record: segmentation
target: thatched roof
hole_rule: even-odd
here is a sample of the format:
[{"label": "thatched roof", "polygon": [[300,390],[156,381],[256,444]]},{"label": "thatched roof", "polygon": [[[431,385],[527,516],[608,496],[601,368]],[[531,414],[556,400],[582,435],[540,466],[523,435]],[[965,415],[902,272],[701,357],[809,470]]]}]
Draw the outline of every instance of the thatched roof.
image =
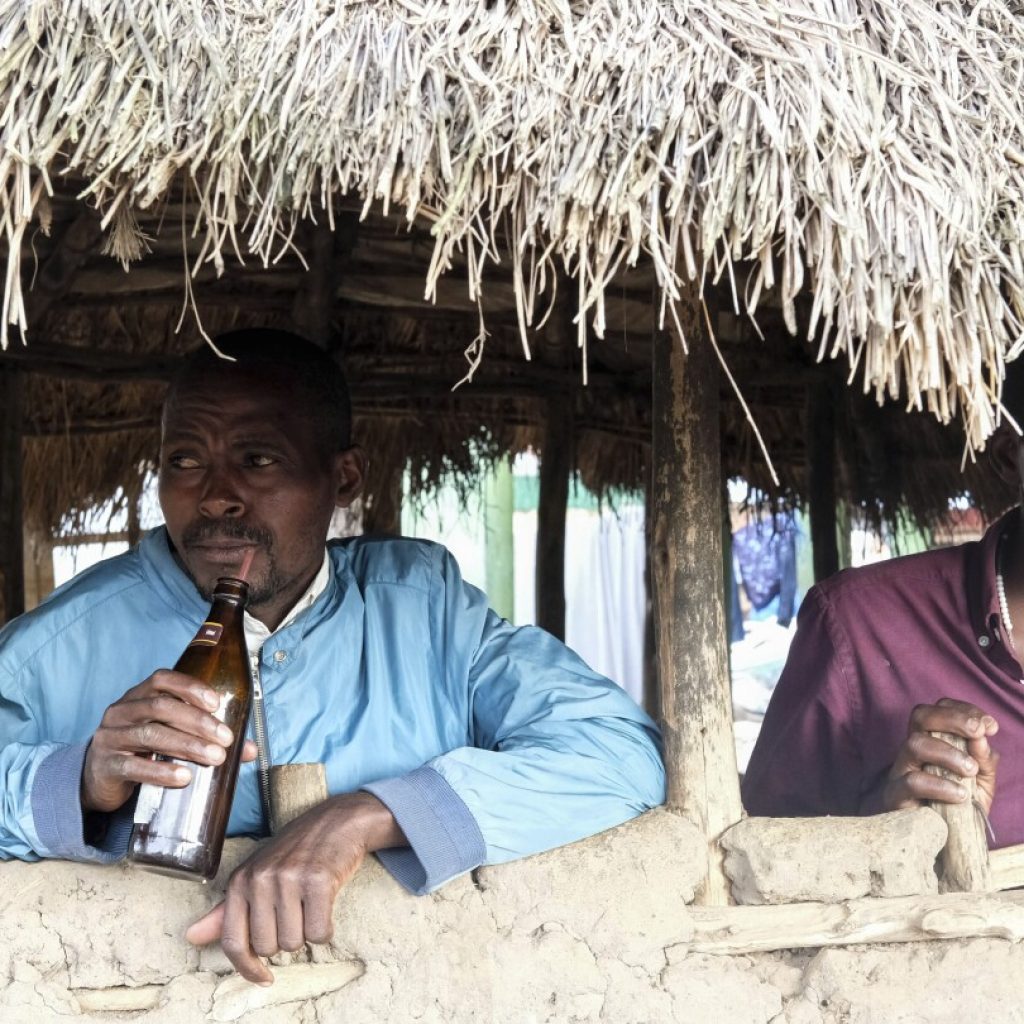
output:
[{"label": "thatched roof", "polygon": [[[1024,224],[1024,22],[1001,4],[935,4],[929,0],[797,0],[783,7],[760,0],[469,2],[277,0],[126,5],[0,0],[0,198],[8,262],[2,323],[17,325],[38,363],[54,343],[99,355],[168,356],[199,335],[191,312],[175,334],[183,300],[210,332],[223,322],[301,321],[319,237],[310,222],[335,226],[325,287],[363,410],[384,439],[410,446],[427,479],[538,439],[536,400],[544,382],[569,389],[582,430],[575,464],[598,488],[643,481],[649,353],[680,289],[698,278],[721,307],[755,311],[769,343],[740,328],[720,341],[775,452],[799,426],[800,381],[818,356],[836,356],[871,395],[927,407],[944,422],[963,410],[972,446],[991,433],[1004,360],[1016,354],[1024,286],[1020,246]],[[136,380],[129,389],[76,383],[76,418],[140,424],[159,391]],[[939,509],[946,476],[911,465],[865,500]],[[725,409],[727,462],[758,477],[750,435],[736,406]],[[33,430],[52,433],[68,390],[34,377]],[[929,447],[954,466],[962,440],[942,434],[900,425],[917,453]],[[850,470],[845,491],[854,500],[883,475]],[[802,452],[782,456],[783,484],[798,492]],[[124,433],[120,465],[137,465],[144,441]],[[439,398],[474,365],[474,385],[456,398]],[[780,322],[807,339],[789,346],[777,336]],[[109,439],[93,467],[112,470]],[[432,446],[416,446],[432,413]],[[100,492],[94,472],[76,499]],[[929,500],[913,498],[916,471]]]}]

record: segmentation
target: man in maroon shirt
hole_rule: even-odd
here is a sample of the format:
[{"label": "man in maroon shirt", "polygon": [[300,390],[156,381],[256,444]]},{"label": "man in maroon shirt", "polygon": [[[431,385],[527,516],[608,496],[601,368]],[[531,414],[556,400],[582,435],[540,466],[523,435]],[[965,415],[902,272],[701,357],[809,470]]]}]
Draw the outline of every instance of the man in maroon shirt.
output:
[{"label": "man in maroon shirt", "polygon": [[[743,783],[744,804],[750,814],[779,816],[872,813],[917,805],[926,800],[958,802],[968,798],[964,787],[923,771],[931,763],[977,779],[979,800],[990,817],[995,847],[1024,843],[1024,580],[1024,535],[1017,508],[993,524],[980,541],[841,572],[811,589],[803,603],[789,657],[771,701]],[[1005,423],[989,442],[991,468],[1006,479],[1024,479],[1024,444]],[[1024,424],[1024,363],[1006,383],[1003,400],[1015,419]],[[929,734],[936,730],[966,738],[966,754]]]}]

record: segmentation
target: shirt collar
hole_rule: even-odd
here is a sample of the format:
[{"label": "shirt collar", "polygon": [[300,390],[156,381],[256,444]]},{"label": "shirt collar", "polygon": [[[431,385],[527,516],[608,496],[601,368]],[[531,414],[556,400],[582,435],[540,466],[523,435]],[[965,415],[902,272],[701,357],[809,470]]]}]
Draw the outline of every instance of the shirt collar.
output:
[{"label": "shirt collar", "polygon": [[326,589],[330,578],[330,560],[326,549],[320,568],[307,589],[291,608],[277,628],[271,631],[266,625],[246,611],[244,615],[244,626],[247,646],[250,655],[258,652],[269,637],[290,625],[303,612],[310,608]]}]

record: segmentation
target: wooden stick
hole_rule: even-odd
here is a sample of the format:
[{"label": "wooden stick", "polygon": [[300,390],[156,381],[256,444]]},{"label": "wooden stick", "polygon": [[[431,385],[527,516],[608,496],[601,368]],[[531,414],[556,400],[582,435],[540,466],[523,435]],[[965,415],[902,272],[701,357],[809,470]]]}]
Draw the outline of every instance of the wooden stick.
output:
[{"label": "wooden stick", "polygon": [[997,891],[1020,888],[1024,888],[1024,845],[1016,845],[989,851],[989,868],[991,879],[991,887],[993,891]]},{"label": "wooden stick", "polygon": [[[984,816],[976,802],[976,783],[973,777],[964,778],[933,765],[926,765],[926,771],[958,783],[968,791],[970,799],[958,804],[933,802],[929,805],[944,818],[948,827],[948,840],[939,857],[939,886],[941,892],[989,892],[994,888],[989,865],[988,841]],[[966,739],[947,733],[934,732],[930,734],[965,752]]]},{"label": "wooden stick", "polygon": [[734,954],[867,943],[900,942],[985,936],[1005,938],[1015,942],[1024,939],[1024,891],[983,896],[961,893],[881,899],[867,898],[837,903],[798,903],[775,906],[723,907],[692,907],[688,910],[696,930],[687,950],[700,953]]},{"label": "wooden stick", "polygon": [[290,822],[313,807],[325,801],[328,797],[325,765],[321,763],[298,763],[272,766],[270,774],[271,798],[271,832],[275,836]]}]

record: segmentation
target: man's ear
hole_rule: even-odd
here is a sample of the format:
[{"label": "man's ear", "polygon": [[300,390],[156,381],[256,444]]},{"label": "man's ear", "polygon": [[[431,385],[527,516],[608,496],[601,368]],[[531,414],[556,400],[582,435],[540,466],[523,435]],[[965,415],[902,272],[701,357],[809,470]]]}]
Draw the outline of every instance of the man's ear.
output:
[{"label": "man's ear", "polygon": [[1016,492],[1020,488],[1022,480],[1022,469],[1021,458],[1024,453],[1022,446],[1022,438],[1005,419],[990,438],[987,445],[987,454],[991,467],[998,477]]},{"label": "man's ear", "polygon": [[346,508],[362,493],[366,480],[368,460],[364,450],[358,445],[354,445],[338,453],[334,457],[335,503],[337,507]]}]

